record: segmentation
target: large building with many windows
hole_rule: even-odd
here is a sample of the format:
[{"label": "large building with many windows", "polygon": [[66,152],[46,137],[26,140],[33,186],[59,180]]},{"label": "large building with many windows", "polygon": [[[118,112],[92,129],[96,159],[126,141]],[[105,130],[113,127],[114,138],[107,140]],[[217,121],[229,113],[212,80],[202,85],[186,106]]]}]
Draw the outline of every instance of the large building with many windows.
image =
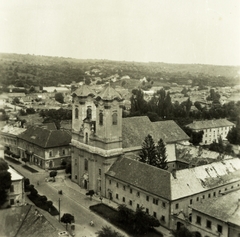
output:
[{"label": "large building with many windows", "polygon": [[207,120],[199,121],[195,121],[192,123],[187,125],[188,128],[195,132],[203,131],[204,132],[202,140],[202,144],[210,144],[215,141],[216,142],[218,142],[218,140],[220,137],[224,140],[226,139],[228,132],[236,125],[226,119],[215,119],[213,120]]}]

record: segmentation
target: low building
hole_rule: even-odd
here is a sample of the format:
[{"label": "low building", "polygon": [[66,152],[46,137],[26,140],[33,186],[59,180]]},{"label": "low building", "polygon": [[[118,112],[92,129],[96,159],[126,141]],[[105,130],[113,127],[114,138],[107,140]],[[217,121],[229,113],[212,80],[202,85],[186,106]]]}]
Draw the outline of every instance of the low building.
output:
[{"label": "low building", "polygon": [[215,141],[217,142],[220,136],[221,136],[222,139],[225,140],[229,131],[236,125],[226,119],[215,119],[213,120],[195,121],[192,123],[187,125],[188,128],[195,132],[203,131],[204,132],[202,140],[202,144],[210,144]]},{"label": "low building", "polygon": [[240,198],[240,187],[238,187],[238,190],[233,191],[224,195],[220,197],[208,200],[203,203],[197,203],[192,206],[191,231],[199,233],[199,236],[206,237],[204,236],[213,237],[226,236],[233,237],[240,237],[240,201],[239,196]]},{"label": "low building", "polygon": [[12,206],[14,206],[23,205],[25,202],[24,185],[24,177],[17,172],[17,171],[10,167],[9,167],[8,171],[11,175],[11,182],[12,180],[11,186],[9,190],[8,197],[9,202],[8,204]]},{"label": "low building", "polygon": [[62,160],[70,160],[71,155],[70,150],[71,135],[69,132],[61,130],[50,130],[43,127],[30,126],[25,132],[21,133],[18,137],[18,147],[21,158],[28,158],[29,162],[38,166],[43,169],[46,169],[56,167],[60,167]]}]

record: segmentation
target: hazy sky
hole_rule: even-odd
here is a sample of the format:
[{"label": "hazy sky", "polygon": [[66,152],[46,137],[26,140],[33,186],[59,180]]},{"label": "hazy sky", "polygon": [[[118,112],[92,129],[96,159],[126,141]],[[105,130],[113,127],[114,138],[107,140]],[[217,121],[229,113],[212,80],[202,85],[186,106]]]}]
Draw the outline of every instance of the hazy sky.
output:
[{"label": "hazy sky", "polygon": [[90,59],[102,59],[136,61],[149,61],[179,63],[195,63],[229,65],[240,65],[240,0],[235,0],[0,0],[0,52],[56,56]]}]

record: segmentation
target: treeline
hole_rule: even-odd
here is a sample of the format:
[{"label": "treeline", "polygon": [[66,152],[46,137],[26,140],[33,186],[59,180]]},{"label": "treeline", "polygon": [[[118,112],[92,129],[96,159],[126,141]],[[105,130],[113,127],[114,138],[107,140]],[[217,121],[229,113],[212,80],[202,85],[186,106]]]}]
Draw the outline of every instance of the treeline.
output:
[{"label": "treeline", "polygon": [[[240,109],[240,101],[236,102],[238,103],[232,102],[226,103],[222,105],[219,102],[216,98],[220,98],[218,96],[214,97],[210,108],[205,107],[199,102],[192,102],[188,96],[185,101],[181,103],[177,102],[172,103],[171,98],[170,92],[167,92],[163,89],[157,91],[149,101],[145,101],[143,92],[140,88],[132,90],[132,95],[130,99],[131,103],[131,107],[129,115],[124,114],[124,116],[140,116],[147,115],[151,121],[174,120],[182,127],[187,124],[191,123],[193,120],[216,119],[223,118],[227,118],[231,121],[236,121],[239,119]],[[210,97],[214,95],[214,91],[210,91]],[[194,106],[198,109],[191,110],[192,106]]]},{"label": "treeline", "polygon": [[237,84],[239,80],[238,72],[240,68],[236,66],[218,66],[212,65],[188,64],[169,64],[160,62],[156,63],[127,62],[123,61],[97,60],[85,60],[57,57],[52,57],[28,55],[8,54],[0,54],[0,81],[3,86],[13,85],[15,86],[28,88],[31,86],[57,86],[58,83],[65,84],[69,84],[73,81],[79,82],[88,79],[93,81],[97,78],[103,79],[113,75],[118,75],[120,78],[127,75],[133,79],[139,79],[145,77],[150,81],[156,81],[163,80],[170,83],[187,84],[202,86],[232,86]]}]

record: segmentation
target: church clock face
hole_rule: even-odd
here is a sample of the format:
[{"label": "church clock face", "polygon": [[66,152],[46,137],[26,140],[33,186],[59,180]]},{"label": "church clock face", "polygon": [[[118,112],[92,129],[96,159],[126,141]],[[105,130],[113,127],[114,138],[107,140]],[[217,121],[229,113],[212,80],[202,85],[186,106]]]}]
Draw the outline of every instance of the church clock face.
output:
[{"label": "church clock face", "polygon": [[117,101],[115,99],[113,102],[114,107],[115,106],[117,105]]}]

